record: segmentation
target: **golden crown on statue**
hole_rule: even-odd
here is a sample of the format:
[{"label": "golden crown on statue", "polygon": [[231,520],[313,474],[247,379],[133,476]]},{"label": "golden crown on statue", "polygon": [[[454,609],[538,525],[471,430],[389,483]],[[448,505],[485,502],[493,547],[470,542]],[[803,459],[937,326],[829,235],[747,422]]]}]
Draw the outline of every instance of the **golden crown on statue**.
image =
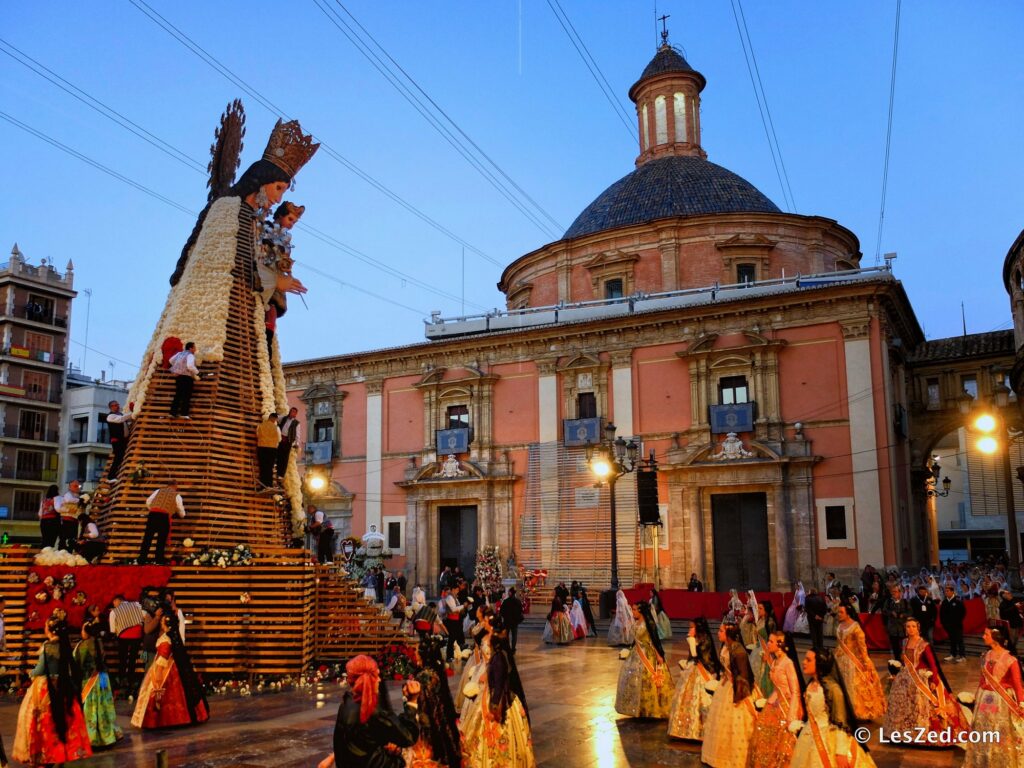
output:
[{"label": "golden crown on statue", "polygon": [[262,158],[272,163],[284,171],[292,177],[306,164],[321,145],[313,142],[312,135],[304,135],[297,119],[285,123],[279,118],[274,128]]}]

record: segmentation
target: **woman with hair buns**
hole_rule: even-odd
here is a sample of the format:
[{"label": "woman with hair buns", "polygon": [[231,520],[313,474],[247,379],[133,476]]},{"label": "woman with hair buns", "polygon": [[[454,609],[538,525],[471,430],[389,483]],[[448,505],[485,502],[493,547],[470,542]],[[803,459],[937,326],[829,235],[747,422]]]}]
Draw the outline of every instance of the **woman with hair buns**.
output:
[{"label": "woman with hair buns", "polygon": [[176,615],[165,606],[160,625],[161,633],[157,641],[155,659],[147,671],[142,683],[131,722],[134,727],[146,729],[199,724],[209,719],[209,709],[199,681],[180,637]]},{"label": "woman with hair buns", "polygon": [[723,670],[722,679],[715,688],[705,727],[701,756],[701,760],[714,768],[739,768],[747,763],[748,745],[755,718],[755,709],[751,696],[753,685],[753,677],[746,650],[740,641],[740,632],[737,625],[724,623],[719,628],[718,639],[721,644],[720,660]]},{"label": "woman with hair buns", "polygon": [[336,765],[345,768],[404,768],[405,760],[402,750],[413,746],[419,738],[419,728],[417,723],[418,701],[421,690],[420,682],[408,680],[403,687],[404,708],[401,714],[393,713],[389,703],[386,688],[380,678],[377,664],[370,656],[358,655],[348,661],[345,668],[347,685],[339,709],[333,737],[333,753],[319,763],[318,768],[331,768]]},{"label": "woman with hair buns", "polygon": [[63,611],[57,610],[44,625],[46,640],[41,648],[37,665],[29,674],[32,681],[20,707],[13,751],[13,759],[32,766],[69,762],[87,757],[92,754],[88,730],[83,715],[80,695],[82,678],[81,671],[74,659]]},{"label": "woman with hair buns", "polygon": [[665,660],[665,653],[660,641],[656,621],[650,604],[642,600],[633,607],[635,622],[634,636],[635,642],[619,673],[615,705],[615,710],[620,714],[632,717],[663,719],[669,717],[672,697],[672,677]]},{"label": "woman with hair buns", "polygon": [[719,658],[707,620],[701,617],[691,623],[687,639],[690,661],[685,665],[677,683],[669,716],[668,733],[670,737],[701,742],[712,697],[705,687],[711,680],[718,680],[721,669]]},{"label": "woman with hair buns", "polygon": [[990,738],[967,743],[963,768],[1019,768],[1024,762],[1024,709],[1024,688],[1019,661],[1009,649],[1008,639],[1000,628],[985,629],[983,639],[988,649],[983,658],[979,684],[975,697],[972,729],[979,733],[999,733],[997,743]]},{"label": "woman with hair buns", "polygon": [[856,618],[857,614],[848,605],[840,605],[837,610],[837,620],[835,657],[837,670],[840,674],[847,690],[852,692],[853,715],[857,720],[872,721],[885,715],[887,703],[880,679],[873,663],[868,655],[865,635]]},{"label": "woman with hair buns", "polygon": [[75,646],[74,657],[82,671],[82,694],[83,710],[91,744],[94,748],[110,746],[123,738],[123,732],[117,724],[112,688],[106,667],[101,639],[104,624],[100,618],[98,605],[89,606],[89,614],[81,630],[81,641]]},{"label": "woman with hair buns", "polygon": [[780,631],[774,631],[768,635],[765,654],[765,667],[769,669],[772,683],[772,691],[756,719],[748,750],[747,768],[786,768],[789,764],[797,738],[789,730],[789,723],[802,718],[802,679],[794,661],[795,654],[791,637]]}]

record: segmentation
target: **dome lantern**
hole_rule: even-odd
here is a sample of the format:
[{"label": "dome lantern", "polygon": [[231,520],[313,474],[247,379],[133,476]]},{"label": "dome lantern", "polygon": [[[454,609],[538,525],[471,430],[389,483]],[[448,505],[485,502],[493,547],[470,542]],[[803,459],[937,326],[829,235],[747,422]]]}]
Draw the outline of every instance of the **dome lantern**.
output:
[{"label": "dome lantern", "polygon": [[691,156],[703,159],[707,156],[701,146],[700,131],[700,94],[707,83],[703,75],[692,68],[681,54],[667,42],[667,35],[663,33],[663,42],[655,56],[629,91],[629,97],[636,105],[640,138],[640,154],[636,160],[637,167],[650,160],[667,156]]}]

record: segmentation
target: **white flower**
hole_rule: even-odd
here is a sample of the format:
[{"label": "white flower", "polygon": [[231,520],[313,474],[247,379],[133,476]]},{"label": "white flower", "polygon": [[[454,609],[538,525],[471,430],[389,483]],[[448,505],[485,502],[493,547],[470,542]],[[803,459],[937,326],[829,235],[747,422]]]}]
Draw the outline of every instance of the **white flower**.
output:
[{"label": "white flower", "polygon": [[678,663],[681,670],[687,670],[692,666],[692,662],[684,659],[680,659]]},{"label": "white flower", "polygon": [[629,649],[623,648],[619,653],[619,659],[622,660],[628,659],[630,653]]},{"label": "white flower", "polygon": [[471,699],[475,699],[480,693],[479,685],[475,681],[470,681],[464,686],[463,693],[464,697]]},{"label": "white flower", "polygon": [[193,547],[195,543],[193,539],[191,538],[185,538],[182,543],[184,547],[189,548]]},{"label": "white flower", "polygon": [[763,710],[767,703],[767,699],[762,697],[757,699],[754,703],[755,708],[759,711]]},{"label": "white flower", "polygon": [[712,694],[719,688],[720,684],[719,680],[711,679],[706,682],[704,687],[705,691]]},{"label": "white flower", "polygon": [[957,696],[958,701],[962,704],[966,706],[971,707],[975,704],[975,696],[972,694],[965,691],[961,691]]},{"label": "white flower", "polygon": [[795,735],[803,728],[804,722],[799,720],[795,720],[790,722],[788,728],[789,732]]},{"label": "white flower", "polygon": [[928,679],[932,676],[932,672],[929,670],[923,670],[919,673],[922,678]]},{"label": "white flower", "polygon": [[746,645],[746,650],[749,652],[753,652],[757,646],[755,642],[750,644]]}]

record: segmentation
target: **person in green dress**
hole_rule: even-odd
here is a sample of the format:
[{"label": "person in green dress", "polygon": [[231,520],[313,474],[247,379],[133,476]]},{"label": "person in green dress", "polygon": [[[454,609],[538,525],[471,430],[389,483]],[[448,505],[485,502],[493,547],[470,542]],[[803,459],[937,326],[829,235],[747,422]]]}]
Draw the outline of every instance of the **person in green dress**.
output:
[{"label": "person in green dress", "polygon": [[81,695],[84,715],[91,745],[95,748],[110,746],[123,738],[123,732],[117,724],[112,690],[104,658],[101,636],[103,625],[98,606],[92,605],[88,611],[88,616],[81,630],[81,640],[74,649],[74,657],[82,671],[82,688]]}]

